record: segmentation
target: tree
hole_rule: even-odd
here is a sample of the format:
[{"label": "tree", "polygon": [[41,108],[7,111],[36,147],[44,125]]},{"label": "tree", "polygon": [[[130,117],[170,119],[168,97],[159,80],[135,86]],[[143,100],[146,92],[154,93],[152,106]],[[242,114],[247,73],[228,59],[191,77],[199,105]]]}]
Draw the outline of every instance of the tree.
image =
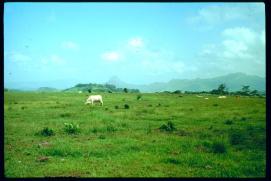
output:
[{"label": "tree", "polygon": [[88,89],[88,93],[91,93],[92,92],[91,89]]},{"label": "tree", "polygon": [[125,88],[122,90],[126,93],[128,93],[128,89],[126,88]]},{"label": "tree", "polygon": [[220,84],[217,89],[213,89],[213,90],[209,92],[212,94],[228,94],[228,92],[225,84]]},{"label": "tree", "polygon": [[249,89],[250,86],[246,85],[248,86],[243,86],[241,90],[243,96],[244,95],[249,95],[250,90]]},{"label": "tree", "polygon": [[259,96],[259,92],[256,90],[254,90],[250,92],[250,95],[255,96]]}]

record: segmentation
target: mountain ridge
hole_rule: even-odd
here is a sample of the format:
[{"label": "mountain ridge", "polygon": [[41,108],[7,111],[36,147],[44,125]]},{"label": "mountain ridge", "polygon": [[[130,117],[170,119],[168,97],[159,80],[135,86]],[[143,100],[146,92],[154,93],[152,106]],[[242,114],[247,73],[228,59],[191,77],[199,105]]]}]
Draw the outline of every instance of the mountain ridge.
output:
[{"label": "mountain ridge", "polygon": [[237,91],[241,89],[243,85],[249,85],[252,90],[257,89],[255,90],[265,91],[265,78],[254,75],[250,75],[239,72],[218,76],[211,78],[205,78],[183,79],[172,79],[166,82],[156,82],[148,84],[130,84],[120,80],[118,77],[114,76],[114,82],[113,79],[109,79],[108,83],[120,88],[136,88],[143,92],[150,92],[171,91],[179,90],[188,91],[209,91],[218,87],[218,85],[224,83],[229,90],[230,91]]}]

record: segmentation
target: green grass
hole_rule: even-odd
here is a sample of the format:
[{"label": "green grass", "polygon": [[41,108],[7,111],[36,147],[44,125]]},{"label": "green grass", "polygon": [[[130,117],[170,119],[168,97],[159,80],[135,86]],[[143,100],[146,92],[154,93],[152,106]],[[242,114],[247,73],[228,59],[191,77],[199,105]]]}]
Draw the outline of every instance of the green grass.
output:
[{"label": "green grass", "polygon": [[[258,98],[242,97],[238,100],[229,96],[223,100],[211,95],[208,100],[191,95],[182,95],[162,93],[144,94],[138,100],[138,93],[102,93],[105,106],[97,105],[93,106],[84,104],[87,94],[67,93],[19,93],[5,92],[4,103],[4,168],[6,177],[43,177],[48,176],[52,177],[59,176],[84,177],[249,177],[265,177],[266,150],[265,99]],[[71,123],[75,125],[68,128],[63,123]]]}]

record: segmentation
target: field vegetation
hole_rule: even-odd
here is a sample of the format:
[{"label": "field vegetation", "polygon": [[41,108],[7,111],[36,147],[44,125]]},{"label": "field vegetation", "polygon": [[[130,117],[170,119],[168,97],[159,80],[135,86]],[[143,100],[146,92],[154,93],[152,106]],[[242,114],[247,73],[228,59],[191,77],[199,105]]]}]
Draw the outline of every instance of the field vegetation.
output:
[{"label": "field vegetation", "polygon": [[108,93],[99,93],[103,96],[104,106],[98,104],[94,106],[84,104],[89,93],[57,92],[48,93],[42,92],[4,92],[4,168],[6,177],[114,177],[264,177],[266,164],[266,111],[265,107],[266,101],[264,97],[256,97],[242,96],[238,99],[234,96],[229,96],[225,99],[218,99],[216,95],[205,95],[199,97],[178,92],[174,94],[166,93]]}]

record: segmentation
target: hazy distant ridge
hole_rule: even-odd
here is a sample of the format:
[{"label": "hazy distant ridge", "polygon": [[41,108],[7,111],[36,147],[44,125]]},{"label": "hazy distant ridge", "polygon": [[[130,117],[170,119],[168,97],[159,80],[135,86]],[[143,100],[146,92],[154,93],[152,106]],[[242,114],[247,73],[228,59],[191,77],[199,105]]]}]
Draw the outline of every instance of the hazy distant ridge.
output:
[{"label": "hazy distant ridge", "polygon": [[161,82],[153,83],[145,85],[138,85],[126,83],[122,81],[117,77],[113,77],[106,83],[115,85],[117,87],[122,88],[126,87],[127,88],[136,88],[143,92],[149,92],[172,91],[176,90],[191,91],[209,91],[217,88],[220,83],[225,83],[229,90],[230,91],[237,91],[241,89],[243,85],[249,85],[251,90],[257,89],[255,90],[265,91],[265,78],[253,75],[249,75],[242,73],[235,73],[227,75],[204,79],[196,78],[198,79],[173,79],[167,82]]}]

